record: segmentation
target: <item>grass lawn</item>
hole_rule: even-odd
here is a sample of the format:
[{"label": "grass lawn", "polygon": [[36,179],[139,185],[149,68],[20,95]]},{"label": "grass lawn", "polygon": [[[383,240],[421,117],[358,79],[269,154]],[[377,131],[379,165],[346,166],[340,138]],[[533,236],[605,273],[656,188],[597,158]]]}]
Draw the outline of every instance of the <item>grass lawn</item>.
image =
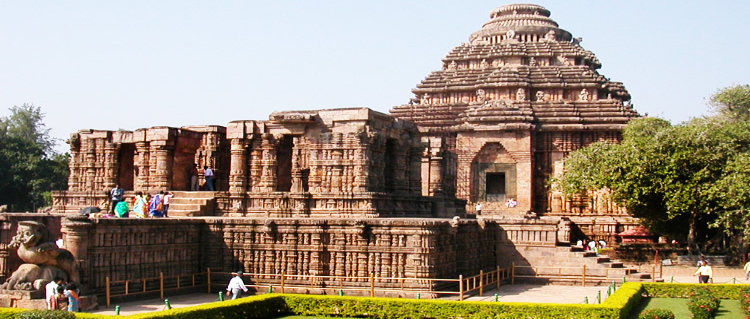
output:
[{"label": "grass lawn", "polygon": [[303,319],[322,318],[328,318],[347,319],[354,319],[356,318],[338,317],[321,317],[303,316],[287,316],[283,317],[276,318],[278,319]]},{"label": "grass lawn", "polygon": [[[675,315],[675,319],[687,319],[692,318],[692,314],[689,311],[687,305],[687,299],[683,298],[644,298],[641,304],[633,310],[633,312],[628,319],[637,319],[640,312],[648,309],[659,308],[671,310]],[[719,310],[716,317],[718,319],[731,319],[744,318],[745,316],[741,309],[739,300],[721,299]]]}]

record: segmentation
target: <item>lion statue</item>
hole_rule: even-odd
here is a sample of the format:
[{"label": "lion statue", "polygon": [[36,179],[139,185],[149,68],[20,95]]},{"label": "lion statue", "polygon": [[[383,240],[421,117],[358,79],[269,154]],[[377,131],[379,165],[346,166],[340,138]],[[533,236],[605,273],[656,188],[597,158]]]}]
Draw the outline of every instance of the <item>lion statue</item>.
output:
[{"label": "lion statue", "polygon": [[59,248],[53,240],[48,229],[44,224],[33,221],[20,221],[17,232],[10,242],[9,248],[16,249],[19,258],[25,262],[10,276],[2,286],[4,289],[27,290],[41,289],[43,285],[57,277],[64,278],[71,282],[78,282],[78,273],[75,263],[75,259],[70,251]]}]

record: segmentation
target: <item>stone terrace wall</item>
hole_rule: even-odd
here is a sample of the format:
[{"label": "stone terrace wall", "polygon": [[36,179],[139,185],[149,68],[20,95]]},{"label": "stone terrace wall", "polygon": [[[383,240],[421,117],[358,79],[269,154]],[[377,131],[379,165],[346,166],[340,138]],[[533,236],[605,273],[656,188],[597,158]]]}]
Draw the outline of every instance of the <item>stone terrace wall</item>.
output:
[{"label": "stone terrace wall", "polygon": [[[495,242],[498,228],[492,223],[479,223],[475,220],[467,220],[394,218],[352,219],[293,218],[223,218],[219,217],[167,219],[88,219],[72,215],[63,221],[63,232],[67,247],[79,260],[82,282],[92,293],[103,294],[106,276],[114,280],[153,278],[163,272],[165,276],[185,275],[204,271],[207,267],[217,272],[245,271],[250,273],[363,277],[348,283],[354,285],[370,286],[366,278],[372,274],[376,277],[441,278],[458,278],[458,274],[473,275],[482,270],[491,270],[496,268]],[[339,280],[317,282],[316,287],[338,285]],[[413,282],[405,286],[426,289],[430,284]],[[401,286],[397,281],[378,283],[383,286]],[[295,279],[287,279],[288,284],[295,284]],[[309,285],[309,279],[300,282]]]}]

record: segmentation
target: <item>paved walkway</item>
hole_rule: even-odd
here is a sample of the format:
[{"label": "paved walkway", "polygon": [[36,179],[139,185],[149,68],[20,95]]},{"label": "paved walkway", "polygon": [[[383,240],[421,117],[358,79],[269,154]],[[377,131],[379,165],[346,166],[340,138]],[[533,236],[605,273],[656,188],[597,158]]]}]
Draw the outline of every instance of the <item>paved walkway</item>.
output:
[{"label": "paved walkway", "polygon": [[[600,290],[602,299],[606,298],[607,286],[586,287],[561,285],[537,285],[517,284],[515,285],[504,285],[498,290],[492,290],[485,292],[483,296],[470,296],[465,300],[476,301],[495,301],[494,294],[498,293],[498,301],[505,302],[563,303],[583,303],[584,298],[588,298],[589,303],[594,303]],[[114,306],[120,305],[120,315],[129,315],[139,313],[165,310],[165,303],[157,298],[139,301],[114,304],[108,308],[101,304],[99,310],[90,313],[114,315]],[[181,308],[213,302],[217,301],[218,294],[194,293],[185,295],[167,297],[172,308]]]},{"label": "paved walkway", "polygon": [[[465,299],[472,301],[495,301],[494,294],[498,293],[498,301],[505,302],[559,303],[578,304],[583,303],[585,297],[589,303],[594,303],[599,292],[603,301],[606,297],[607,286],[589,286],[585,287],[564,285],[541,285],[517,284],[515,285],[503,285],[498,289],[485,292],[483,296],[470,296]],[[114,304],[109,309],[101,305],[99,310],[91,313],[106,314],[114,314],[114,306],[120,305],[120,315],[126,315],[163,310],[165,306],[164,301],[156,299]],[[195,293],[184,295],[168,297],[172,308],[181,308],[213,302],[218,300],[218,294]],[[697,283],[697,278],[692,275],[696,268],[692,267],[663,267],[663,277],[665,282],[688,283]],[[745,280],[744,273],[741,269],[733,268],[714,267],[714,283],[728,283],[749,284],[750,280]]]}]

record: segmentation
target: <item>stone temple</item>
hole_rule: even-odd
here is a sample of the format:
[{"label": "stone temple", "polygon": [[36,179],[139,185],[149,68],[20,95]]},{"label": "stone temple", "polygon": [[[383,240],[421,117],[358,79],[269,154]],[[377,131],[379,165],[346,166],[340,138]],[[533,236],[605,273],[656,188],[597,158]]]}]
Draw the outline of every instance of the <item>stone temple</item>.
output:
[{"label": "stone temple", "polygon": [[[254,273],[364,277],[455,278],[510,265],[580,265],[582,261],[568,258],[570,241],[585,238],[617,242],[616,234],[638,225],[627,213],[598,194],[568,199],[548,190],[547,179],[563,170],[567,153],[597,141],[619,141],[621,129],[637,115],[622,83],[611,81],[596,71],[602,66],[593,53],[582,48],[579,39],[559,27],[545,7],[528,4],[511,4],[490,11],[490,20],[444,58],[440,66],[413,89],[414,98],[385,114],[365,108],[273,112],[267,120],[238,120],[223,126],[150,127],[133,131],[82,130],[71,135],[69,189],[53,193],[53,206],[68,248],[77,258],[82,283],[101,294],[106,276],[116,280],[201,272],[207,268],[226,272],[240,269]],[[168,189],[176,194],[167,219],[101,219],[69,216],[86,207],[107,205],[107,191],[119,183],[129,199],[137,190],[148,194]],[[189,191],[192,165],[214,167],[217,192]],[[0,270],[9,271],[8,251],[0,253]],[[321,279],[310,290],[338,284]],[[413,284],[415,288],[436,288],[426,281]],[[482,204],[481,216],[475,214],[476,203]],[[9,216],[2,229],[12,229]],[[353,278],[349,284],[368,284]],[[384,280],[377,285],[397,285]],[[512,198],[518,205],[505,205]]]}]

